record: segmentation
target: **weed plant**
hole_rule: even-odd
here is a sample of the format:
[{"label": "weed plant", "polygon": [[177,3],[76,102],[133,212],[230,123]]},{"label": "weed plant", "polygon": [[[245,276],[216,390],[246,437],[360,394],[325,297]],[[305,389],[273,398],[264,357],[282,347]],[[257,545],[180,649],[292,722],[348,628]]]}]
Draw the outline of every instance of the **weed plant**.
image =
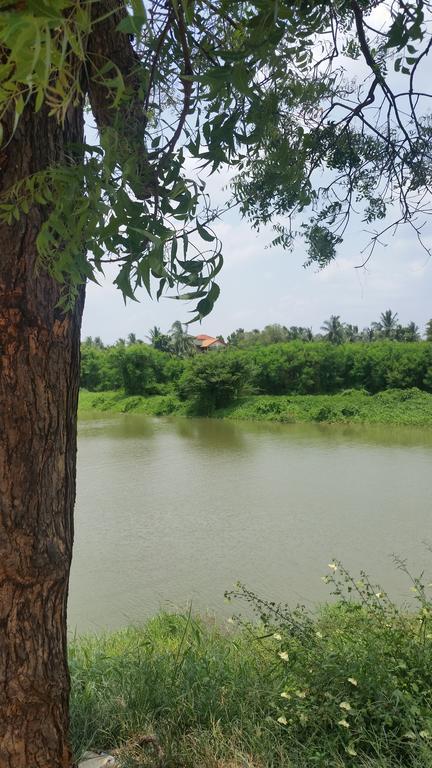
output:
[{"label": "weed plant", "polygon": [[372,583],[364,572],[355,580],[338,561],[330,562],[326,580],[337,600],[314,615],[300,607],[293,609],[261,599],[241,584],[227,598],[244,601],[257,613],[257,623],[237,617],[232,624],[219,625],[198,616],[161,614],[141,628],[130,628],[110,635],[78,639],[70,644],[70,662],[72,682],[72,738],[76,757],[89,747],[104,749],[120,748],[120,757],[125,768],[162,765],[167,768],[375,768],[429,768],[432,764],[432,603],[424,579],[411,577],[403,560],[396,563],[409,577],[416,608],[409,611],[398,607],[382,589]]}]

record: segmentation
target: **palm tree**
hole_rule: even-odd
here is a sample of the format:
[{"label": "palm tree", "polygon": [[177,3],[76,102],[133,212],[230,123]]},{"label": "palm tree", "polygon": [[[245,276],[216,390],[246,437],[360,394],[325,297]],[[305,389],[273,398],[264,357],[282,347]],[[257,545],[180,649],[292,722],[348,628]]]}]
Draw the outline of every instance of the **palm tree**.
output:
[{"label": "palm tree", "polygon": [[365,327],[361,333],[361,340],[367,342],[371,342],[375,339],[376,335],[376,329],[374,326],[377,324],[372,324],[372,326]]},{"label": "palm tree", "polygon": [[402,328],[402,340],[409,342],[415,342],[420,340],[420,336],[419,327],[412,320],[408,325]]},{"label": "palm tree", "polygon": [[343,324],[345,339],[349,342],[357,342],[360,338],[358,326],[350,324],[345,323]]},{"label": "palm tree", "polygon": [[193,337],[188,334],[183,328],[183,324],[179,321],[175,321],[171,326],[170,335],[171,348],[175,355],[179,357],[184,357],[191,356],[196,350]]},{"label": "palm tree", "polygon": [[381,330],[382,335],[386,338],[393,338],[397,325],[398,318],[398,314],[396,313],[393,314],[391,308],[380,314],[380,321],[379,325]]},{"label": "palm tree", "polygon": [[333,344],[338,344],[343,343],[345,337],[345,333],[343,325],[340,320],[340,316],[331,315],[329,320],[325,321],[321,327],[322,330],[325,331],[325,339]]},{"label": "palm tree", "polygon": [[171,341],[170,337],[166,334],[162,333],[160,327],[154,326],[149,332],[146,338],[148,338],[150,342],[152,347],[157,350],[164,352],[171,352]]}]

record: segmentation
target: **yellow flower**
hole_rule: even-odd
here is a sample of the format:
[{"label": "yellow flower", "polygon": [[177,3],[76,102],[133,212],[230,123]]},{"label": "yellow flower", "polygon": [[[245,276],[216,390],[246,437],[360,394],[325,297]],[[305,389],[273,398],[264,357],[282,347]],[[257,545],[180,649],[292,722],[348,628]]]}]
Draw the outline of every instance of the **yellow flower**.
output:
[{"label": "yellow flower", "polygon": [[291,699],[291,695],[284,691],[280,694],[282,698],[289,699],[287,700]]},{"label": "yellow flower", "polygon": [[341,719],[343,720],[338,721],[338,725],[342,726],[343,727],[348,729],[350,726],[347,720],[345,719]]},{"label": "yellow flower", "polygon": [[279,718],[278,716],[277,722],[283,725],[287,725],[287,720],[285,716],[280,716]]},{"label": "yellow flower", "polygon": [[287,652],[285,651],[278,653],[279,657],[284,661],[288,661],[289,660],[289,656]]},{"label": "yellow flower", "polygon": [[278,633],[275,633],[273,636],[274,639],[278,641],[281,641],[282,640],[282,636]]},{"label": "yellow flower", "polygon": [[353,686],[357,686],[358,684],[357,680],[355,678],[351,677],[349,677],[348,680]]},{"label": "yellow flower", "polygon": [[352,710],[351,706],[348,701],[344,701],[339,704],[339,706],[340,708],[348,712]]}]

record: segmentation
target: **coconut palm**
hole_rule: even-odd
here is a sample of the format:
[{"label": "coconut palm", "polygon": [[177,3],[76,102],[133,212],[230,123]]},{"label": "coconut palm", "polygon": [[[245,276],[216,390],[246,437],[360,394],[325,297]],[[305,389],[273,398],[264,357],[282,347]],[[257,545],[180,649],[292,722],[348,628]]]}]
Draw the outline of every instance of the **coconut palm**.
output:
[{"label": "coconut palm", "polygon": [[347,323],[343,324],[345,340],[349,342],[354,342],[359,341],[360,337],[358,325],[354,325]]},{"label": "coconut palm", "polygon": [[395,333],[398,323],[398,313],[393,313],[391,308],[380,314],[380,321],[379,325],[381,330],[381,333],[384,338],[390,338],[394,337]]},{"label": "coconut palm", "polygon": [[192,355],[196,350],[193,337],[191,336],[184,330],[183,325],[180,321],[176,321],[171,325],[170,336],[170,346],[175,355],[179,357],[187,357]]},{"label": "coconut palm", "polygon": [[328,341],[333,344],[339,344],[344,342],[345,334],[344,327],[340,320],[340,316],[331,315],[328,321],[327,319],[320,328],[325,332],[324,338]]},{"label": "coconut palm", "polygon": [[407,326],[402,327],[402,340],[408,342],[415,342],[420,340],[420,334],[419,327],[412,320]]},{"label": "coconut palm", "polygon": [[171,352],[171,339],[169,335],[163,333],[159,327],[155,326],[150,329],[146,337],[150,342],[151,346],[155,349],[164,352]]}]

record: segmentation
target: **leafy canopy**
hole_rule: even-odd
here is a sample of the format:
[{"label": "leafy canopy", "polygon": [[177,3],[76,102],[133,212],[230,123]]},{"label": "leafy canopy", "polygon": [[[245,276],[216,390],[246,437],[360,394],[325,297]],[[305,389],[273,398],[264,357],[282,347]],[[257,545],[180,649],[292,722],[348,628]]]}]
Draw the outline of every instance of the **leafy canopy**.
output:
[{"label": "leafy canopy", "polygon": [[[95,280],[107,263],[119,266],[115,281],[125,298],[134,298],[137,287],[196,301],[195,318],[209,313],[220,291],[215,280],[222,266],[221,245],[210,226],[222,212],[211,206],[196,167],[214,172],[228,165],[236,169],[231,199],[258,229],[262,222],[273,222],[276,229],[274,244],[290,247],[295,233],[292,215],[311,210],[302,230],[309,247],[308,262],[323,267],[334,257],[353,210],[360,208],[371,231],[371,251],[383,232],[405,221],[415,228],[420,240],[424,217],[430,210],[431,151],[430,96],[420,79],[432,43],[428,30],[431,2],[336,0],[332,2],[300,0],[255,0],[251,2],[198,0],[134,0],[124,5],[108,0],[27,0],[23,3],[4,0],[0,15],[0,142],[6,151],[26,110],[48,110],[53,121],[64,122],[71,108],[87,106],[97,126],[97,138],[90,131],[86,145],[71,148],[64,162],[19,180],[0,194],[0,217],[8,223],[28,213],[33,203],[46,207],[46,217],[37,239],[39,263],[65,285],[63,305],[72,304],[78,287],[87,278]],[[380,232],[379,226],[395,203],[398,207],[396,218]]]}]

